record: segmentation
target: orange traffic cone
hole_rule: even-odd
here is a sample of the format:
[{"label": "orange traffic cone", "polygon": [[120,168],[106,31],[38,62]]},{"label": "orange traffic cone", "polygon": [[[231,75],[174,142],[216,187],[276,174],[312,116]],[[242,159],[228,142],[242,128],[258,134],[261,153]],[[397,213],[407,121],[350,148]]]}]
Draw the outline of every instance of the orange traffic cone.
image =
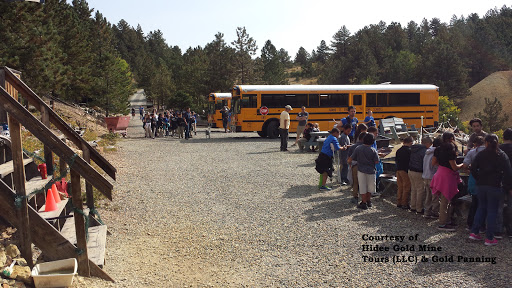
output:
[{"label": "orange traffic cone", "polygon": [[53,194],[52,189],[48,189],[45,206],[45,212],[48,212],[53,211],[57,209],[57,206],[55,202]]},{"label": "orange traffic cone", "polygon": [[56,203],[60,203],[61,201],[60,196],[55,184],[52,184],[52,190],[55,202]]}]

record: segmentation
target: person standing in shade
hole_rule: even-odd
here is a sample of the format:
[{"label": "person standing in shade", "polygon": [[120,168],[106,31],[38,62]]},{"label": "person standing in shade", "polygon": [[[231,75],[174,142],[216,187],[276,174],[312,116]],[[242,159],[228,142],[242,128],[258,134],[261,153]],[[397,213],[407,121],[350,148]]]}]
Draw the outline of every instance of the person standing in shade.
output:
[{"label": "person standing in shade", "polygon": [[[346,185],[349,183],[348,176],[349,167],[348,166],[348,150],[340,150],[339,154],[339,158],[341,167],[341,181],[340,185]],[[350,141],[349,136],[352,132],[352,126],[348,123],[343,126],[343,131],[340,136],[339,141],[340,146],[345,147],[349,147],[350,145]]]},{"label": "person standing in shade", "polygon": [[413,144],[410,148],[411,153],[410,157],[408,175],[411,183],[410,206],[410,211],[422,215],[424,214],[424,203],[426,198],[425,193],[425,189],[424,182],[422,177],[423,171],[423,160],[426,153],[427,147],[427,143],[432,143],[431,138],[424,138],[421,140],[421,144]]},{"label": "person standing in shade", "polygon": [[375,176],[376,172],[375,166],[379,161],[379,157],[377,151],[373,148],[371,146],[375,140],[373,134],[367,133],[363,139],[363,145],[358,146],[353,153],[350,160],[357,161],[358,170],[357,174],[359,189],[359,193],[361,196],[361,201],[357,207],[357,208],[365,210],[372,207],[371,198],[371,193],[376,191],[376,180]]},{"label": "person standing in shade", "polygon": [[144,110],[143,106],[140,106],[139,109],[140,119],[142,120],[144,117]]},{"label": "person standing in shade", "polygon": [[373,112],[370,110],[368,110],[367,113],[367,115],[362,123],[367,125],[367,127],[375,127],[376,125],[376,124],[373,117]]},{"label": "person standing in shade", "polygon": [[438,168],[431,182],[430,186],[433,194],[438,196],[440,199],[439,223],[438,230],[452,232],[456,230],[456,226],[451,223],[451,217],[453,213],[453,206],[451,203],[452,198],[459,192],[458,185],[461,181],[458,172],[462,167],[464,165],[456,163],[457,155],[457,148],[455,142],[455,137],[453,133],[448,132],[444,132],[442,136],[443,141],[442,145],[436,148],[432,160],[432,165],[438,165]]},{"label": "person standing in shade", "polygon": [[[441,145],[443,141],[439,138],[437,138],[432,141],[425,140],[427,149],[423,161],[423,168],[422,179],[423,179],[426,191],[426,199],[424,204],[425,208],[424,215],[425,218],[439,218],[439,197],[434,197],[430,187],[431,181],[437,170],[437,166],[432,164],[432,160],[434,153],[435,149]],[[431,139],[429,138],[423,138],[426,139]]]},{"label": "person standing in shade", "polygon": [[301,112],[299,112],[296,118],[297,121],[298,119],[297,133],[296,140],[294,144],[292,146],[298,145],[297,144],[303,133],[308,120],[309,114],[310,113],[306,112],[306,107],[304,106],[301,107]]},{"label": "person standing in shade", "polygon": [[185,139],[187,140],[192,137],[190,132],[192,124],[191,121],[192,123],[191,111],[188,107],[185,113],[183,113],[183,117],[186,123],[185,128]]},{"label": "person standing in shade", "polygon": [[348,153],[349,157],[347,162],[350,163],[350,169],[349,173],[352,173],[352,196],[351,203],[354,204],[358,204],[359,196],[359,190],[357,174],[358,170],[357,165],[357,161],[356,161],[352,159],[352,155],[357,147],[361,145],[363,145],[363,139],[368,133],[364,132],[360,134],[359,134],[358,138],[355,144],[351,146],[348,150]]},{"label": "person standing in shade", "polygon": [[225,129],[225,133],[227,133],[228,127],[229,110],[227,106],[224,106],[221,111],[223,127]]},{"label": "person standing in shade", "polygon": [[403,141],[403,146],[397,150],[395,159],[396,169],[397,169],[396,174],[398,190],[397,191],[397,208],[409,209],[409,198],[411,190],[411,186],[410,179],[408,175],[411,152],[410,146],[413,144],[413,140],[411,136],[407,136]]},{"label": "person standing in shade", "polygon": [[[506,196],[506,201],[507,205],[506,210],[502,213],[503,217],[503,225],[504,225],[508,235],[508,237],[512,238],[512,185],[509,185],[509,187],[504,187],[505,192]],[[508,156],[511,166],[512,164],[512,128],[507,128],[503,133],[503,143],[498,147]],[[501,225],[500,221],[498,221],[498,225]]]},{"label": "person standing in shade", "polygon": [[474,146],[474,142],[477,136],[480,136],[484,138],[486,137],[487,133],[481,129],[483,128],[481,119],[477,118],[473,118],[469,123],[471,127],[473,132],[470,136],[468,140],[467,147],[467,152],[473,148]]},{"label": "person standing in shade", "polygon": [[279,132],[281,140],[280,152],[281,151],[288,151],[287,147],[288,145],[289,130],[290,122],[290,117],[289,112],[294,109],[289,105],[285,105],[285,111],[282,112],[280,116],[280,123]]},{"label": "person standing in shade", "polygon": [[498,148],[498,137],[494,134],[488,134],[485,138],[486,148],[477,154],[471,165],[471,173],[475,179],[478,191],[477,196],[479,202],[469,239],[476,240],[483,240],[479,234],[480,229],[486,220],[485,246],[490,246],[497,245],[497,241],[494,234],[497,227],[497,216],[499,208],[499,202],[503,200],[504,195],[503,188],[507,189],[512,186],[512,170],[509,158],[505,152]]},{"label": "person standing in shade", "polygon": [[[478,206],[478,199],[477,195],[476,182],[472,174],[470,172],[467,186],[468,194],[471,195],[472,199],[470,208],[468,212],[467,220],[467,224],[469,229],[472,227]],[[463,161],[463,168],[468,170],[471,164],[476,157],[476,155],[485,149],[485,141],[483,137],[477,136],[473,143],[474,147],[468,152]]]},{"label": "person standing in shade", "polygon": [[346,124],[351,124],[352,128],[352,129],[349,135],[350,140],[353,141],[358,122],[358,119],[355,117],[356,113],[356,109],[354,106],[350,106],[348,109],[348,111],[349,115],[341,120],[341,122],[339,126],[342,127]]},{"label": "person standing in shade", "polygon": [[338,139],[340,132],[337,128],[333,128],[330,132],[330,135],[326,139],[323,144],[321,151],[318,157],[315,161],[315,169],[320,175],[319,189],[326,191],[332,190],[332,188],[326,186],[327,177],[332,177],[332,172],[334,171],[333,164],[333,160],[334,152],[340,150],[348,150],[347,146],[340,147]]}]

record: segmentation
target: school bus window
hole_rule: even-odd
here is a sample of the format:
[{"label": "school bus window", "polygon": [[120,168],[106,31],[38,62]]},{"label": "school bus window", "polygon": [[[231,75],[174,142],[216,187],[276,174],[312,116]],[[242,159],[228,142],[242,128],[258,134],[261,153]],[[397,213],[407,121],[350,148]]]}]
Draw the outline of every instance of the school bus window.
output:
[{"label": "school bus window", "polygon": [[286,95],[282,94],[262,94],[262,106],[265,106],[269,108],[282,108],[286,105],[292,105],[287,102],[288,100],[293,101],[292,97],[287,97]]},{"label": "school bus window", "polygon": [[420,105],[420,94],[418,93],[389,93],[389,105],[392,106],[415,106]]},{"label": "school bus window", "polygon": [[349,94],[320,94],[320,106],[323,107],[344,107],[348,106],[349,101]]},{"label": "school bus window", "polygon": [[261,100],[262,106],[265,106],[269,108],[282,108],[280,107],[285,105],[280,105],[284,102],[285,98],[285,95],[263,94]]},{"label": "school bus window", "polygon": [[319,94],[309,94],[309,101],[308,105],[305,106],[309,107],[319,107]]},{"label": "school bus window", "polygon": [[244,94],[243,96],[243,100],[241,104],[242,104],[242,108],[257,108],[257,94]]},{"label": "school bus window", "polygon": [[353,95],[353,105],[362,105],[362,95]]},{"label": "school bus window", "polygon": [[217,101],[216,106],[215,104],[215,109],[218,110],[222,109],[225,105],[222,105],[224,104],[220,101]]},{"label": "school bus window", "polygon": [[369,107],[374,107],[376,106],[377,98],[377,94],[375,93],[367,93],[366,96],[366,106]]},{"label": "school bus window", "polygon": [[380,107],[388,106],[387,99],[387,93],[378,93],[377,96],[377,106]]},{"label": "school bus window", "polygon": [[287,102],[282,104],[286,105],[291,105],[292,107],[296,107],[307,106],[307,94],[286,94],[285,97],[285,102]]}]

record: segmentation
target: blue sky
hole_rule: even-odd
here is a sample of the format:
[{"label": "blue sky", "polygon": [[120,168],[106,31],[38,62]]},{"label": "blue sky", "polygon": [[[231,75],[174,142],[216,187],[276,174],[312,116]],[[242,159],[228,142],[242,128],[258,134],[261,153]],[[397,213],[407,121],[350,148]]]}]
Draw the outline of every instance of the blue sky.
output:
[{"label": "blue sky", "polygon": [[216,1],[200,0],[179,1],[173,0],[149,0],[145,1],[125,0],[88,0],[89,6],[101,12],[113,25],[124,19],[134,28],[139,23],[145,33],[158,29],[162,31],[168,44],[173,46],[178,45],[184,52],[188,47],[203,46],[212,41],[216,32],[223,32],[227,43],[234,41],[236,34],[236,27],[245,26],[249,35],[256,39],[259,51],[268,39],[279,49],[284,47],[293,59],[299,47],[303,46],[309,52],[314,49],[324,40],[329,44],[334,34],[344,25],[353,33],[367,25],[377,23],[381,20],[387,23],[398,22],[404,26],[411,20],[419,23],[424,19],[440,18],[444,22],[448,22],[453,15],[461,16],[476,13],[482,16],[490,9],[496,7],[500,8],[504,5],[511,6],[510,1],[500,0],[471,0],[467,1],[453,0],[433,0],[427,1],[393,0],[388,1],[326,0],[309,1],[301,0],[220,0]]}]

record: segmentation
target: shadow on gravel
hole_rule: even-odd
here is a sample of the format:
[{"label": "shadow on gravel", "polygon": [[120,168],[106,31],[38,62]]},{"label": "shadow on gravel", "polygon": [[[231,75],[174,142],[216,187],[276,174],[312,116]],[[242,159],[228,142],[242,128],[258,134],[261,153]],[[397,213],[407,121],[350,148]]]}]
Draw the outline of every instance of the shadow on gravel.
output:
[{"label": "shadow on gravel", "polygon": [[[497,247],[487,247],[483,245],[483,241],[472,241],[468,239],[468,233],[465,229],[465,219],[460,219],[458,228],[456,232],[445,232],[437,230],[438,220],[428,219],[410,212],[396,208],[393,204],[385,201],[378,201],[375,208],[364,211],[360,211],[351,219],[359,224],[368,227],[373,232],[361,231],[361,253],[362,261],[370,265],[380,265],[387,262],[392,267],[397,263],[405,265],[414,265],[412,273],[424,277],[445,278],[451,273],[466,275],[476,282],[481,283],[482,287],[510,287],[510,276],[505,272],[511,264],[509,252],[512,247],[511,241],[507,239],[500,241]],[[375,241],[363,239],[363,235],[380,236],[403,236],[403,242],[387,240]],[[388,247],[390,251],[363,251],[363,245],[377,245],[384,247]],[[459,284],[464,287],[463,283],[458,282],[453,284]],[[472,260],[479,262],[467,262]],[[492,264],[493,258],[496,263]]]},{"label": "shadow on gravel", "polygon": [[307,185],[296,185],[298,186],[293,186],[288,189],[283,196],[285,198],[304,198],[309,197],[315,194],[322,193],[323,193],[323,191],[319,191],[317,186]]},{"label": "shadow on gravel", "polygon": [[278,153],[282,152],[276,149],[274,150],[270,150],[258,152],[248,152],[245,154],[252,155],[266,154],[271,153]]},{"label": "shadow on gravel", "polygon": [[345,195],[341,195],[337,196],[321,196],[307,200],[310,202],[315,203],[311,209],[305,210],[303,214],[306,215],[306,222],[320,221],[339,218],[351,215],[358,211],[354,210],[355,205],[350,203],[350,197],[346,197]]},{"label": "shadow on gravel", "polygon": [[260,137],[245,137],[213,138],[208,139],[206,138],[199,138],[199,136],[194,137],[188,140],[181,139],[182,144],[183,143],[197,144],[214,143],[236,143],[247,142],[251,143],[268,142],[276,142],[280,140],[262,138]]},{"label": "shadow on gravel", "polygon": [[308,163],[297,165],[297,167],[315,167],[315,162],[312,162]]}]

